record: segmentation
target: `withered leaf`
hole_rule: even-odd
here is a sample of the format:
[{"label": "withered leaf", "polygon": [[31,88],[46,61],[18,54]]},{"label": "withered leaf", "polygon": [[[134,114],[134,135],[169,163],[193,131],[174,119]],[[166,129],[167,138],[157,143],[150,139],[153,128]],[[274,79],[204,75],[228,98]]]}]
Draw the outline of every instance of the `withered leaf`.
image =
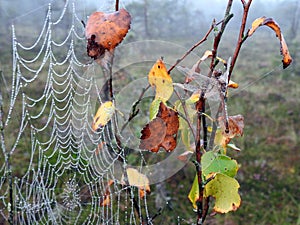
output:
[{"label": "withered leaf", "polygon": [[244,123],[244,118],[243,116],[239,114],[240,115],[230,116],[228,118],[228,125],[229,131],[227,134],[225,131],[225,127],[224,123],[221,122],[220,125],[222,131],[222,135],[226,137],[231,139],[232,138],[236,136],[241,136],[243,135]]},{"label": "withered leaf", "polygon": [[291,57],[286,43],[281,31],[280,27],[276,22],[276,21],[271,18],[261,17],[259,18],[257,18],[252,24],[252,26],[250,30],[249,28],[247,35],[250,36],[256,31],[258,27],[265,25],[271,28],[276,34],[276,35],[280,41],[280,50],[281,54],[283,57],[282,61],[283,63],[283,68],[287,68],[291,63],[292,61],[292,57]]},{"label": "withered leaf", "polygon": [[176,144],[177,135],[179,127],[179,120],[178,113],[172,109],[167,107],[163,102],[161,102],[159,108],[156,118],[151,121],[145,126],[141,132],[141,139],[140,143],[139,148],[148,150],[154,152],[158,152],[161,146],[167,151],[171,151],[176,148]]},{"label": "withered leaf", "polygon": [[95,12],[91,14],[87,22],[85,33],[86,37],[88,41],[87,46],[87,52],[90,57],[96,59],[105,53],[105,49],[110,51],[114,49],[119,43],[121,43],[130,28],[131,21],[131,17],[129,13],[124,9],[120,9],[119,11],[113,13]]}]

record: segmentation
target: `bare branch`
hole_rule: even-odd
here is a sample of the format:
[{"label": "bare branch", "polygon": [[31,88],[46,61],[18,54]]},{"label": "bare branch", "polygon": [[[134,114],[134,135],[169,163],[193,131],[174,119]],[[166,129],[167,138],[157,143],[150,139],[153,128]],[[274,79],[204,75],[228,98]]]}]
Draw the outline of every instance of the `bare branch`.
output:
[{"label": "bare branch", "polygon": [[243,14],[242,23],[240,29],[238,40],[236,47],[231,63],[229,71],[228,81],[230,80],[232,72],[236,62],[238,56],[242,45],[243,43],[247,38],[248,37],[246,33],[246,36],[244,35],[245,29],[246,24],[249,10],[250,6],[252,2],[252,0],[249,0],[247,4],[245,5],[244,6],[244,10]]},{"label": "bare branch", "polygon": [[168,70],[168,74],[169,73],[182,61],[197,47],[207,40],[208,37],[210,33],[211,33],[215,26],[223,22],[224,21],[220,21],[220,22],[216,24],[214,23],[212,23],[211,27],[209,29],[202,39],[189,49],[181,58],[177,60],[175,64]]}]

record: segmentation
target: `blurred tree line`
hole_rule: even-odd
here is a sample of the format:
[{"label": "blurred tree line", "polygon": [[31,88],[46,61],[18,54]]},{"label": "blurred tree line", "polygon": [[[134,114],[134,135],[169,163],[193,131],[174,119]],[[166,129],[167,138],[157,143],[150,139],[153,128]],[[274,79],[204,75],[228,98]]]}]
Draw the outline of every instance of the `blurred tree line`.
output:
[{"label": "blurred tree line", "polygon": [[[206,32],[214,18],[218,21],[222,18],[226,1],[223,2],[215,0],[205,1],[180,0],[125,0],[121,2],[132,15],[132,22],[131,31],[128,36],[128,41],[146,39],[163,39],[172,40],[190,38],[197,39],[202,36]],[[20,20],[32,29],[24,29],[18,34],[32,36],[33,28],[37,33],[41,30],[37,24],[37,20],[41,22],[47,11],[47,6],[48,2],[52,3],[54,13],[59,14],[62,10],[66,0],[0,0],[0,51],[2,56],[0,62],[4,63],[3,59],[11,50],[11,24]],[[290,48],[291,53],[294,59],[293,68],[296,63],[300,53],[300,0],[279,1],[263,0],[254,0],[249,15],[247,27],[251,26],[251,21],[260,16],[273,17],[280,25]],[[97,3],[93,0],[85,1],[81,0],[77,0],[77,11],[84,22],[89,13],[98,9],[95,5],[99,6],[98,11],[108,4],[101,1]],[[234,1],[233,9],[234,17],[227,29],[238,30],[242,8],[241,1]],[[41,8],[30,15],[30,13],[33,9]],[[29,14],[28,17],[20,17],[22,14]],[[65,29],[69,28],[69,24],[65,24]],[[112,5],[114,1],[110,0]],[[34,18],[36,16],[40,18]],[[45,5],[45,7],[40,6]]]},{"label": "blurred tree line", "polygon": [[186,37],[192,35],[199,34],[199,30],[206,30],[207,26],[204,13],[200,10],[196,8],[191,8],[189,4],[186,3],[186,1],[170,0],[165,1],[157,0],[141,0],[137,1],[134,1],[125,6],[129,12],[130,12],[133,18],[132,23],[132,30],[135,35],[139,35],[143,38],[175,38]]}]

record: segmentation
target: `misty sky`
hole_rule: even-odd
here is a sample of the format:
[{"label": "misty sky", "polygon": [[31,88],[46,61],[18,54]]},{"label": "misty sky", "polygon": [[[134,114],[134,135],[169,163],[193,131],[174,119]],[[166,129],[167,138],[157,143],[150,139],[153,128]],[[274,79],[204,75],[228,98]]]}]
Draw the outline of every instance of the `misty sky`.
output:
[{"label": "misty sky", "polygon": [[[32,12],[40,8],[47,7],[48,3],[56,4],[58,2],[62,2],[62,0],[1,0],[0,3],[1,14],[6,14],[10,19],[15,19],[21,16]],[[201,0],[197,1],[193,0],[178,0],[184,2],[191,5],[193,9],[197,8],[203,11],[206,15],[210,16],[210,15],[214,16],[223,13],[226,6],[227,2],[226,0]],[[83,7],[87,7],[88,5],[99,10],[105,11],[113,8],[115,0],[77,0],[75,3]],[[282,0],[253,0],[252,5],[254,9],[257,4],[265,6],[283,3],[285,2]],[[124,7],[128,3],[138,0],[120,0],[120,4]],[[241,4],[239,0],[234,0],[234,7],[241,7]],[[294,0],[284,0],[287,1],[296,1]]]}]

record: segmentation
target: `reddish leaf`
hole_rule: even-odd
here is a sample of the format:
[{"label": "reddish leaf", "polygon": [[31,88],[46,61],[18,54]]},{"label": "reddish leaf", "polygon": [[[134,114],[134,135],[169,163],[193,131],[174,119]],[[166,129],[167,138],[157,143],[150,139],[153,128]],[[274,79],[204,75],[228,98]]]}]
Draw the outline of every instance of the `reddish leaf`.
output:
[{"label": "reddish leaf", "polygon": [[162,101],[159,107],[158,113],[155,119],[154,119],[145,126],[141,132],[142,133],[141,140],[139,148],[148,150],[154,152],[158,152],[159,148],[162,147],[167,151],[171,151],[176,148],[176,144],[177,134],[179,127],[179,120],[178,113],[172,109],[167,107]]},{"label": "reddish leaf", "polygon": [[112,13],[94,12],[89,18],[87,22],[86,29],[86,37],[88,41],[87,48],[87,52],[90,57],[96,59],[105,53],[105,49],[110,51],[114,49],[119,43],[121,43],[130,28],[131,18],[130,14],[124,9],[120,9],[122,10]]},{"label": "reddish leaf", "polygon": [[252,25],[251,29],[248,30],[248,36],[250,36],[255,32],[258,27],[265,25],[271,28],[276,34],[276,35],[280,41],[280,51],[283,58],[282,63],[283,61],[283,68],[284,68],[288,67],[291,63],[292,61],[292,57],[290,56],[288,48],[283,36],[281,32],[280,26],[271,18],[262,17],[257,19],[252,23]]}]

